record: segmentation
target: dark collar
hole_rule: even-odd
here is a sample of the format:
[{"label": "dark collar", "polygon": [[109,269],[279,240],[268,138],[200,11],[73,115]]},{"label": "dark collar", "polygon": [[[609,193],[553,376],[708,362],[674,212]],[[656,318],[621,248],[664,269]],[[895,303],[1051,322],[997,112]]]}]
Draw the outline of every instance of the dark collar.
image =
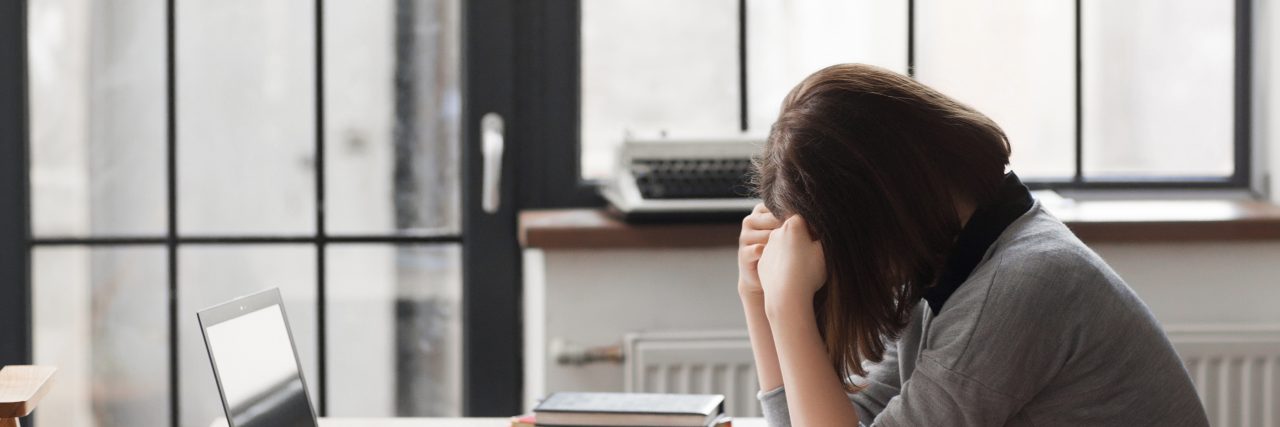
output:
[{"label": "dark collar", "polygon": [[969,276],[983,258],[990,247],[1008,226],[1025,213],[1030,210],[1034,202],[1029,190],[1014,173],[1010,172],[1005,177],[996,200],[976,209],[958,236],[935,285],[925,290],[924,297],[934,315],[938,314],[947,300]]}]

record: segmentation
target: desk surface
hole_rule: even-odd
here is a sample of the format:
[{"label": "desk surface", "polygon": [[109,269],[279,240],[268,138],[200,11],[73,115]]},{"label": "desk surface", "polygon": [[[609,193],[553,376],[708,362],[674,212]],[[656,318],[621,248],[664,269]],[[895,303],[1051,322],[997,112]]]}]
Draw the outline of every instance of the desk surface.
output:
[{"label": "desk surface", "polygon": [[[506,427],[510,426],[510,418],[326,418],[320,420],[320,427]],[[733,423],[734,427],[762,427],[766,426],[762,418],[734,418]],[[225,422],[220,420],[213,423],[214,427],[225,426]]]}]

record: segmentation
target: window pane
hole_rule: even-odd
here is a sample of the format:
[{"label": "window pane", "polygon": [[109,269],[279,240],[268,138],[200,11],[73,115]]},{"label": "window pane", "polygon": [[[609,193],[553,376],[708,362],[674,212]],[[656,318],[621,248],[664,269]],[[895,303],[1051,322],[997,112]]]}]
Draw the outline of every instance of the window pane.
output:
[{"label": "window pane", "polygon": [[213,419],[224,415],[215,381],[196,315],[198,311],[235,298],[275,287],[280,289],[313,405],[318,397],[318,353],[316,256],[313,245],[211,245],[182,247],[179,251],[179,280],[178,299],[180,375],[180,406],[181,426],[208,426]]},{"label": "window pane", "polygon": [[162,235],[166,226],[165,137],[164,6],[154,1],[134,0],[91,4],[78,0],[45,0],[29,2],[29,59],[32,225],[35,236]]},{"label": "window pane", "polygon": [[[326,258],[328,320],[330,415],[354,417],[409,416],[459,416],[461,412],[461,250],[453,244],[428,246],[342,245],[331,246]],[[361,370],[341,369],[348,366],[364,366]]]},{"label": "window pane", "polygon": [[90,426],[155,425],[157,420],[169,420],[169,351],[167,257],[163,247],[93,248],[81,247],[50,247],[33,250],[33,322],[35,363],[59,367],[54,392],[47,396],[36,413],[41,426]]},{"label": "window pane", "polygon": [[1011,166],[1025,178],[1069,178],[1075,174],[1075,83],[1074,0],[1008,2],[989,0],[919,0],[917,4],[917,37],[916,76],[922,82],[977,109],[997,122],[1006,132],[1012,146]]},{"label": "window pane", "polygon": [[1084,172],[1087,177],[1112,177],[1166,175],[1181,176],[1230,176],[1233,172],[1234,1],[1152,0],[1113,1],[1087,0],[1083,4],[1083,92]]},{"label": "window pane", "polygon": [[459,125],[460,121],[459,0],[428,0],[408,1],[375,0],[366,2],[332,2],[326,4],[326,206],[327,231],[337,234],[382,234],[433,231],[457,232],[459,228]]},{"label": "window pane", "polygon": [[177,1],[178,122],[179,223],[180,232],[205,234],[226,233],[307,233],[315,231],[314,162],[314,51],[313,0],[228,0],[220,1]]},{"label": "window pane", "polygon": [[602,178],[612,172],[617,148],[627,132],[649,134],[664,131],[684,135],[731,134],[740,131],[738,44],[738,3],[734,0],[611,0],[581,2],[581,172],[585,178]]},{"label": "window pane", "polygon": [[805,1],[747,0],[747,11],[749,128],[753,133],[766,134],[777,117],[782,100],[790,90],[811,73],[833,64],[855,62],[877,65],[901,73],[907,72],[907,5],[905,0],[815,0]]}]

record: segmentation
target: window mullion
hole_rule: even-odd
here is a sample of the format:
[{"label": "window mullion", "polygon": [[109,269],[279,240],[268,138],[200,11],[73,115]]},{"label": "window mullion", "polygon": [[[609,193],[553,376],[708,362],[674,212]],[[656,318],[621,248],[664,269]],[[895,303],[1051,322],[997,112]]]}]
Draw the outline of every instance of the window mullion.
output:
[{"label": "window mullion", "polygon": [[1082,41],[1082,0],[1074,0],[1074,71],[1075,77],[1074,100],[1075,131],[1074,142],[1074,155],[1075,153],[1073,183],[1079,185],[1084,182],[1083,165],[1083,125],[1082,120],[1083,116]]},{"label": "window mullion", "polygon": [[326,293],[326,260],[325,253],[326,247],[325,208],[325,122],[324,107],[325,103],[324,90],[324,17],[323,0],[315,0],[314,13],[314,92],[315,136],[314,143],[315,163],[314,167],[315,179],[315,203],[317,275],[317,321],[318,339],[317,343],[318,363],[318,392],[317,409],[321,417],[327,415],[327,396]]},{"label": "window mullion", "polygon": [[166,137],[166,160],[167,222],[166,249],[168,266],[167,277],[169,297],[168,306],[169,347],[170,425],[180,426],[180,386],[178,316],[178,280],[177,189],[177,115],[176,98],[177,94],[176,53],[176,0],[166,0],[166,108],[167,112]]}]

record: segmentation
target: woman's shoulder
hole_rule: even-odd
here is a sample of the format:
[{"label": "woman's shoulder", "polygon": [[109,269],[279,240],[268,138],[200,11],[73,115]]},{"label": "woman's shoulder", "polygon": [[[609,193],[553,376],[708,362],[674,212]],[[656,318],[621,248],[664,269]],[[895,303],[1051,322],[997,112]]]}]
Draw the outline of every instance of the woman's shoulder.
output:
[{"label": "woman's shoulder", "polygon": [[[1071,234],[1058,220],[1043,212],[1034,212],[1013,225],[990,253],[990,257],[949,300],[945,309],[932,318],[927,327],[926,349],[922,351],[948,370],[999,390],[1010,390],[1011,395],[1028,396],[1053,381],[1067,382],[1115,368],[1116,355],[1142,348],[1141,356],[1130,356],[1130,363],[1142,359],[1177,365],[1168,342],[1147,306],[1105,262]],[[1117,378],[1128,374],[1112,371]]]},{"label": "woman's shoulder", "polygon": [[1069,228],[1040,205],[1036,203],[1028,212],[1009,225],[989,249],[984,260],[969,278],[977,282],[985,281],[998,285],[1003,283],[1048,281],[1058,283],[1086,279],[1106,282],[1119,279],[1102,258],[1076,237]]},{"label": "woman's shoulder", "polygon": [[1073,308],[1077,304],[1089,304],[1091,300],[1111,300],[1119,294],[1131,293],[1126,284],[1102,258],[1081,241],[1060,221],[1037,204],[1024,216],[1010,225],[993,246],[986,261],[970,278],[978,288],[986,287],[983,305],[1012,315],[1022,312],[1019,308],[1029,309],[1027,315],[1041,317],[1046,311],[1053,312],[1055,308]]},{"label": "woman's shoulder", "polygon": [[955,363],[974,346],[1008,345],[1010,340],[1038,340],[1072,333],[1073,329],[1093,318],[1105,318],[1132,312],[1146,312],[1145,308],[1119,276],[1095,253],[1082,243],[1058,220],[1037,206],[1008,228],[994,244],[986,259],[951,298],[944,309],[934,317],[929,333],[932,346],[953,348],[947,352],[956,356]]}]

